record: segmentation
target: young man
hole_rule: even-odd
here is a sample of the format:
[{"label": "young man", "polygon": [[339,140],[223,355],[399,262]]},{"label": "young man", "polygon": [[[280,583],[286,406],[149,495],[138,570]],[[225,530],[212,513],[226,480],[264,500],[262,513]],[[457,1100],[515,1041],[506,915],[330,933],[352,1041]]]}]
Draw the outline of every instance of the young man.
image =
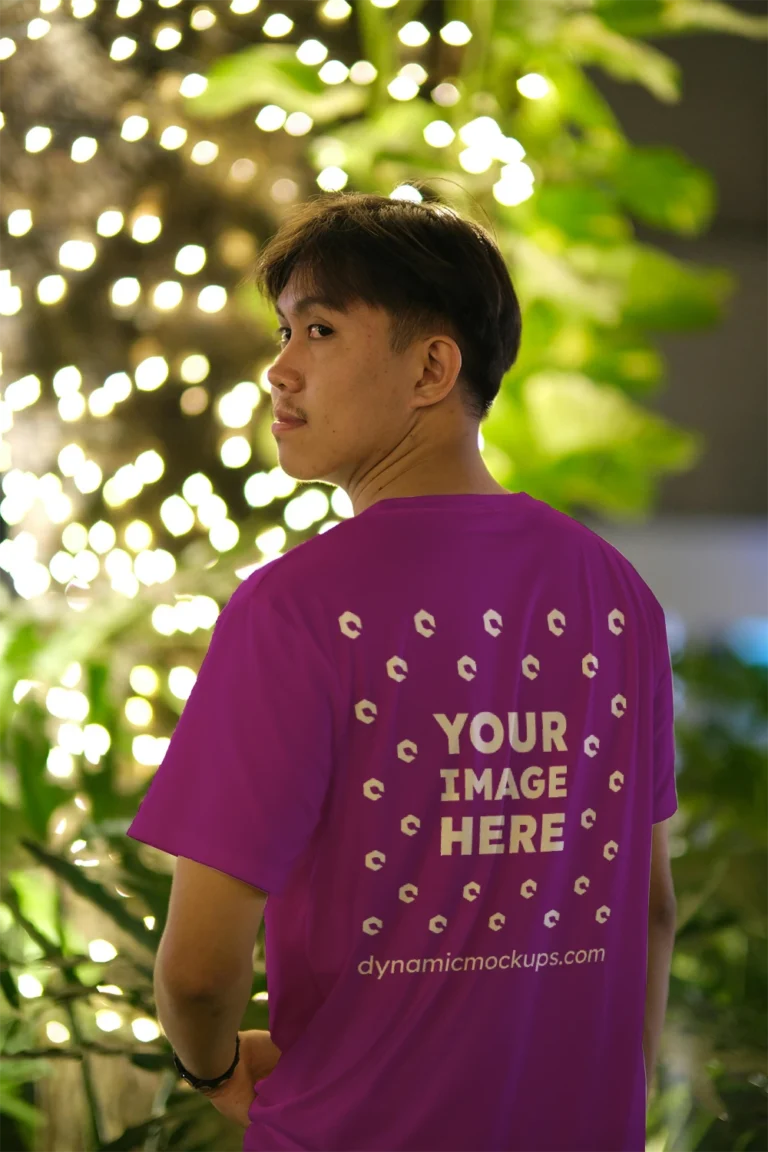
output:
[{"label": "young man", "polygon": [[[243,1148],[642,1152],[647,1096],[666,1007],[675,907],[667,848],[666,824],[676,809],[672,679],[663,608],[627,560],[597,534],[525,492],[508,492],[491,477],[478,451],[478,429],[520,347],[520,309],[502,257],[488,233],[444,206],[345,193],[304,204],[260,253],[258,283],[279,309],[281,349],[270,371],[280,465],[295,479],[335,484],[349,495],[355,515],[252,572],[226,604],[173,739],[129,834],[264,894],[271,1035],[282,1056],[256,1084]],[[216,934],[219,953],[226,952],[226,922]]]}]

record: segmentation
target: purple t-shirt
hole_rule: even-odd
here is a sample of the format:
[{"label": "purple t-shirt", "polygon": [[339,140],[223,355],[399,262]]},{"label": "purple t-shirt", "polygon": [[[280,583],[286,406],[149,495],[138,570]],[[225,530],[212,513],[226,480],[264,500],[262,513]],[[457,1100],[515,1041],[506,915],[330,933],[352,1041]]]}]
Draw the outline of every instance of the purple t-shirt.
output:
[{"label": "purple t-shirt", "polygon": [[257,569],[238,587],[224,608],[167,752],[127,834],[132,838],[210,866],[266,891],[265,932],[270,1031],[283,1054],[271,1075],[257,1082],[244,1150],[517,1150],[521,1152],[641,1152],[645,1144],[645,1072],[642,1048],[652,825],[676,811],[672,675],[662,607],[627,559],[597,533],[527,494],[421,496],[385,499]]}]

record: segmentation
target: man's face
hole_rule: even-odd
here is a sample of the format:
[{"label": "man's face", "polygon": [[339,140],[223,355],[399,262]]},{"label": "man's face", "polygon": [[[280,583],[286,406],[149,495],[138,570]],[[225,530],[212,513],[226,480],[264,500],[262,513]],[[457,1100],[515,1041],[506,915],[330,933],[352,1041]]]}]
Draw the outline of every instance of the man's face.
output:
[{"label": "man's face", "polygon": [[347,492],[396,447],[412,427],[417,414],[410,402],[414,384],[421,376],[418,346],[394,356],[389,347],[389,318],[386,312],[356,302],[346,314],[315,303],[301,311],[302,293],[297,293],[289,280],[277,303],[282,349],[266,374],[272,387],[272,410],[284,409],[307,423],[275,434],[280,465],[287,474],[298,480],[323,480],[341,487]]}]

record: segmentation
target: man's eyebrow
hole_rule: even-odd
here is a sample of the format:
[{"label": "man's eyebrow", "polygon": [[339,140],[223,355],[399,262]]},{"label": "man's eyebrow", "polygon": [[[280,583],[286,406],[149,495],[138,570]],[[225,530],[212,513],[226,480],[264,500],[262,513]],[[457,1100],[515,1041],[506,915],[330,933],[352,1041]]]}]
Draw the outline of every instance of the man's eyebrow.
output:
[{"label": "man's eyebrow", "polygon": [[[322,296],[316,295],[302,298],[296,302],[293,312],[295,316],[299,317],[317,305],[335,311],[339,311],[330,301]],[[286,319],[285,315],[276,304],[276,311],[280,318]]]}]

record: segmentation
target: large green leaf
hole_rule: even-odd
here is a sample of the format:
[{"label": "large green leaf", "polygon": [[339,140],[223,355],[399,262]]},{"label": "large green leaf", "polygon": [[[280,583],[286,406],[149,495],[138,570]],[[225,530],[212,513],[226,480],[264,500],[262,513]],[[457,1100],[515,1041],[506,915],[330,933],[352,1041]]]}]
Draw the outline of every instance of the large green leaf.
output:
[{"label": "large green leaf", "polygon": [[668,0],[667,11],[664,22],[666,31],[677,32],[707,31],[733,34],[761,39],[768,35],[768,19],[761,15],[747,15],[729,3],[722,3],[717,0]]},{"label": "large green leaf", "polygon": [[738,35],[760,39],[768,35],[768,20],[762,15],[745,13],[731,4],[710,0],[597,0],[595,14],[614,30],[628,36],[657,37],[694,32],[712,32]]},{"label": "large green leaf", "polygon": [[632,81],[642,84],[660,100],[667,103],[678,102],[680,95],[680,69],[676,62],[650,46],[627,38],[611,30],[595,15],[581,13],[563,22],[559,32],[558,41],[563,50],[583,64],[598,65],[611,76],[622,81]]},{"label": "large green leaf", "polygon": [[632,255],[631,266],[624,303],[624,319],[657,331],[674,331],[695,330],[708,327],[717,322],[727,301],[735,288],[735,281],[731,273],[724,269],[704,268],[682,262],[660,251],[647,247],[639,247]]},{"label": "large green leaf", "polygon": [[604,277],[582,273],[563,256],[547,252],[525,236],[516,236],[508,239],[508,247],[514,255],[513,280],[525,307],[535,300],[549,300],[575,317],[586,317],[604,324],[618,323],[621,313],[621,286]]},{"label": "large green leaf", "polygon": [[540,451],[551,459],[589,451],[620,451],[626,463],[634,447],[637,458],[634,465],[658,465],[679,460],[681,453],[687,460],[694,446],[688,433],[674,428],[658,415],[640,407],[613,387],[598,383],[579,373],[558,372],[549,370],[526,380],[522,391],[529,427]]},{"label": "large green leaf", "polygon": [[695,165],[676,149],[662,146],[649,146],[628,149],[619,160],[616,180],[618,192],[627,208],[640,220],[652,226],[685,235],[697,235],[709,225],[714,214],[716,201],[716,185],[709,172]]},{"label": "large green leaf", "polygon": [[187,100],[187,111],[200,118],[219,118],[258,104],[276,104],[288,112],[305,111],[319,124],[360,113],[365,106],[368,98],[364,89],[350,83],[329,87],[319,78],[316,69],[297,60],[293,49],[285,45],[261,44],[215,61],[207,74],[208,86],[202,94]]},{"label": "large green leaf", "polygon": [[597,244],[610,244],[631,239],[631,226],[624,216],[617,212],[615,197],[608,192],[590,184],[575,182],[567,184],[548,184],[540,189],[535,199],[535,207],[541,218],[555,225],[570,239],[580,241],[590,241]]}]

